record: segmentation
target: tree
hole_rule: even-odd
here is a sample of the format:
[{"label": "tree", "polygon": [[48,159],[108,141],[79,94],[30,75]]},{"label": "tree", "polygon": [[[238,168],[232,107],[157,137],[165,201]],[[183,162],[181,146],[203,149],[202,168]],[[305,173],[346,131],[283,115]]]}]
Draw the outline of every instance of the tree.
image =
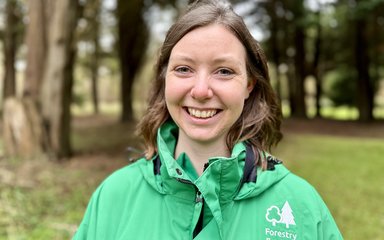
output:
[{"label": "tree", "polygon": [[[382,41],[384,36],[383,31],[383,26],[380,22],[384,5],[383,1],[370,0],[362,1],[354,1],[339,0],[333,4],[335,11],[334,18],[337,25],[332,31],[338,34],[326,33],[328,45],[324,48],[329,50],[323,53],[328,54],[325,58],[331,60],[332,67],[327,70],[340,71],[340,75],[347,75],[343,73],[345,69],[352,78],[347,79],[343,79],[346,83],[346,87],[351,86],[355,86],[353,92],[347,91],[345,87],[339,88],[340,92],[332,95],[340,96],[345,95],[343,98],[337,97],[345,102],[346,100],[359,110],[359,121],[371,121],[373,118],[374,98],[377,88],[376,83],[380,78],[380,74],[377,67],[383,64],[383,58]],[[349,98],[354,98],[352,102]]]},{"label": "tree", "polygon": [[121,121],[125,122],[134,120],[132,103],[133,95],[132,89],[135,75],[137,73],[143,59],[148,41],[148,29],[143,16],[145,8],[144,0],[133,0],[129,1],[121,0],[117,0],[117,11],[116,11],[118,22],[118,37],[119,55],[121,75],[121,100],[122,106]]},{"label": "tree", "polygon": [[356,71],[351,71],[348,67],[340,66],[339,68],[329,72],[327,75],[328,83],[325,87],[325,92],[330,100],[331,100],[335,106],[342,106],[342,105],[351,107],[356,106],[357,93],[356,89],[357,81]]},{"label": "tree", "polygon": [[292,210],[288,202],[289,201],[286,201],[281,210],[281,218],[280,223],[284,223],[286,226],[286,228],[289,228],[289,225],[296,225],[295,220],[294,222],[294,217],[292,213]]},{"label": "tree", "polygon": [[304,20],[305,13],[304,8],[304,0],[299,0],[297,1],[292,1],[295,3],[292,7],[294,18],[294,43],[295,51],[294,58],[295,74],[295,78],[290,80],[292,81],[290,92],[290,98],[291,116],[301,118],[306,118],[305,92],[304,87],[304,81],[307,75],[306,66],[306,53],[305,46],[306,40]]},{"label": "tree", "polygon": [[48,149],[48,140],[44,131],[41,115],[38,110],[38,100],[45,62],[46,44],[46,32],[45,27],[47,23],[46,12],[43,7],[47,4],[45,0],[31,0],[27,3],[29,8],[28,13],[29,23],[27,28],[26,43],[28,49],[27,56],[27,67],[25,77],[25,81],[22,99],[16,97],[8,98],[4,103],[3,125],[4,137],[4,146],[5,154],[13,156],[18,156],[28,158],[41,155],[44,151],[44,149]]},{"label": "tree", "polygon": [[[374,93],[372,81],[369,70],[371,62],[369,51],[369,37],[367,33],[368,24],[367,19],[364,13],[360,13],[358,8],[354,15],[355,39],[355,64],[358,76],[357,80],[357,91],[359,92],[357,100],[357,106],[359,110],[359,121],[369,121],[373,120],[373,105]],[[356,0],[356,6],[359,7],[359,3],[363,3],[362,1]]]},{"label": "tree", "polygon": [[322,83],[320,73],[320,60],[322,44],[323,40],[322,35],[322,29],[321,12],[323,11],[323,7],[321,3],[319,3],[318,9],[314,14],[314,19],[313,23],[315,31],[315,36],[313,40],[313,54],[311,65],[308,73],[312,75],[314,77],[315,81],[315,87],[316,91],[315,96],[315,116],[319,118],[321,117],[321,106],[320,102],[323,91]]},{"label": "tree", "polygon": [[46,128],[47,126],[49,140],[53,154],[59,159],[70,156],[71,152],[70,139],[70,124],[71,120],[70,109],[70,105],[72,97],[73,73],[73,66],[76,52],[73,40],[79,14],[79,2],[72,0],[63,0],[51,2],[52,19],[49,25],[48,38],[48,43],[49,49],[46,60],[41,97],[42,114]]},{"label": "tree", "polygon": [[276,67],[277,79],[277,92],[281,97],[280,75],[278,69],[282,64],[289,66],[287,71],[289,94],[289,101],[292,117],[306,118],[305,92],[304,87],[304,81],[308,73],[307,66],[306,45],[307,37],[305,33],[307,28],[306,21],[306,10],[304,7],[304,0],[296,1],[290,1],[274,0],[272,1],[261,1],[255,4],[251,14],[260,20],[255,22],[260,26],[263,26],[267,37],[264,42],[268,53],[272,56],[270,59]]},{"label": "tree", "polygon": [[265,2],[265,7],[270,17],[269,27],[270,31],[269,49],[271,53],[272,58],[271,59],[275,66],[276,78],[276,91],[279,98],[281,101],[282,97],[281,80],[280,74],[279,67],[284,60],[282,55],[284,55],[281,50],[282,41],[280,41],[281,35],[285,35],[283,30],[281,29],[282,23],[286,20],[280,16],[278,16],[277,11],[282,10],[282,6],[281,1],[275,0]]},{"label": "tree", "polygon": [[[374,104],[375,84],[381,76],[381,67],[384,61],[382,43],[384,38],[383,29],[382,13],[384,9],[384,2],[380,0],[356,0],[320,1],[292,1],[273,0],[267,1],[247,2],[248,6],[253,6],[252,10],[247,10],[264,34],[263,44],[266,48],[267,54],[271,56],[270,60],[276,66],[288,66],[286,74],[288,81],[289,102],[292,116],[301,118],[306,117],[306,94],[304,86],[305,79],[309,76],[313,76],[315,80],[316,95],[315,96],[316,116],[320,118],[321,108],[320,100],[323,94],[323,79],[330,71],[334,72],[346,68],[357,75],[359,80],[356,105],[359,109],[360,117],[366,120],[372,119],[372,111]],[[277,91],[281,92],[279,84],[279,72],[277,69]],[[344,90],[339,95],[354,96]],[[347,81],[357,81],[352,78]]]},{"label": "tree", "polygon": [[376,5],[372,10],[369,15],[371,19],[369,26],[372,27],[369,29],[371,38],[370,38],[372,46],[370,50],[371,59],[372,59],[371,63],[373,70],[372,76],[374,83],[378,83],[379,79],[383,79],[384,75],[380,72],[380,68],[384,65],[384,49],[383,45],[384,39],[384,20],[383,16],[384,8],[384,1],[378,1]]},{"label": "tree", "polygon": [[47,0],[29,0],[28,3],[28,16],[29,20],[27,29],[26,38],[27,54],[26,59],[27,63],[25,75],[25,79],[26,79],[24,88],[23,93],[24,96],[28,96],[35,101],[38,102],[41,88],[45,65],[45,62],[48,48],[47,45],[47,28],[49,19],[48,11],[45,7],[49,4]]},{"label": "tree", "polygon": [[93,50],[93,55],[91,59],[90,69],[91,73],[92,93],[92,100],[94,109],[94,113],[97,114],[99,113],[98,89],[98,71],[99,67],[100,51],[100,45],[99,41],[100,33],[100,10],[101,4],[100,0],[95,0],[91,2],[94,4],[93,9],[93,14],[92,14],[94,17],[91,25],[92,25],[93,32],[92,36]]},{"label": "tree", "polygon": [[272,223],[273,226],[276,226],[276,223],[280,223],[281,219],[281,215],[280,210],[277,206],[271,206],[271,207],[267,209],[266,217],[267,221]]},{"label": "tree", "polygon": [[[101,23],[101,16],[102,4],[101,0],[87,0],[84,2],[82,13],[82,20],[84,24],[80,25],[77,32],[76,37],[76,42],[88,46],[83,57],[77,57],[77,64],[83,69],[85,68],[89,74],[91,90],[90,92],[92,105],[93,105],[93,113],[98,115],[99,111],[99,96],[98,92],[99,72],[100,63],[103,59],[103,53],[100,45]],[[81,97],[77,99],[81,99]]]},{"label": "tree", "polygon": [[3,103],[6,98],[16,95],[15,62],[16,54],[18,42],[18,35],[20,35],[18,29],[18,21],[20,17],[18,15],[18,4],[16,0],[7,0],[6,5],[6,15],[5,19],[6,19],[4,34],[4,70],[5,74],[4,74],[3,97]]},{"label": "tree", "polygon": [[[27,35],[27,46],[28,50],[26,83],[23,99],[10,99],[9,104],[5,103],[7,108],[4,115],[4,122],[7,123],[4,136],[5,140],[10,146],[5,149],[7,153],[21,156],[30,157],[43,152],[54,158],[59,159],[70,155],[70,109],[73,65],[75,54],[73,39],[73,34],[77,23],[79,6],[77,1],[69,0],[56,1],[42,0],[29,0],[29,6],[30,22]],[[35,143],[30,152],[18,147],[24,145],[19,141],[30,141]],[[15,138],[19,133],[24,134],[31,133],[31,139],[23,136]],[[27,130],[21,132],[21,127],[27,126]],[[16,109],[16,105],[20,114],[13,114]],[[17,120],[25,119],[21,122]]]},{"label": "tree", "polygon": [[118,22],[118,47],[121,76],[121,100],[122,110],[120,118],[122,122],[126,122],[134,120],[132,103],[133,95],[133,85],[134,79],[140,68],[145,55],[149,36],[149,30],[144,17],[150,7],[155,4],[161,7],[170,6],[175,7],[177,0],[171,0],[167,1],[163,0],[151,0],[147,1],[143,0],[132,0],[128,1],[124,0],[117,0],[117,5],[116,14]]}]

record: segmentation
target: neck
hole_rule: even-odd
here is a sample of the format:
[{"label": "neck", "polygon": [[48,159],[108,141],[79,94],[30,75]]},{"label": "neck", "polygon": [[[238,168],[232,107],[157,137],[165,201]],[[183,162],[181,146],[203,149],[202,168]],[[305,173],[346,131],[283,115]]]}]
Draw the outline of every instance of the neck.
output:
[{"label": "neck", "polygon": [[211,143],[205,142],[200,142],[192,141],[187,138],[185,138],[181,135],[179,135],[178,142],[175,151],[175,158],[177,158],[180,154],[184,152],[187,154],[199,176],[203,173],[204,169],[204,165],[207,163],[209,158],[216,157],[230,157],[230,152],[227,147],[225,141],[209,142]]}]

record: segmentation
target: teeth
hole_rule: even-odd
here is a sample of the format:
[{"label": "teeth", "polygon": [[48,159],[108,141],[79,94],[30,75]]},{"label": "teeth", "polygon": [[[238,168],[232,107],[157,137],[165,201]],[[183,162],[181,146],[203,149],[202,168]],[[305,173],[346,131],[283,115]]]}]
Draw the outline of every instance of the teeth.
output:
[{"label": "teeth", "polygon": [[191,115],[198,118],[209,118],[214,116],[217,112],[217,110],[203,110],[203,111],[192,108],[188,108],[188,111],[190,114]]}]

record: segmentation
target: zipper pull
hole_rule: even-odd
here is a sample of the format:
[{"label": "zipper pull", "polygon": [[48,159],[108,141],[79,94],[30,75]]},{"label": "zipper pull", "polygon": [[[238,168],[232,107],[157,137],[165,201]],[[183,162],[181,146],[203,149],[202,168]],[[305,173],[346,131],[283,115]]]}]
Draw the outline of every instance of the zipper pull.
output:
[{"label": "zipper pull", "polygon": [[196,194],[195,203],[197,203],[201,202],[202,204],[203,200],[203,199],[201,195],[201,192],[198,190]]}]

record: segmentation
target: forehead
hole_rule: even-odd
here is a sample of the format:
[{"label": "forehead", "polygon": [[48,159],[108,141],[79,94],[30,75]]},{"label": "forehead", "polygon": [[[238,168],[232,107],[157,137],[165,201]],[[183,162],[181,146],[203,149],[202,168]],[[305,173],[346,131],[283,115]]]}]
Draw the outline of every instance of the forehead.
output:
[{"label": "forehead", "polygon": [[242,43],[233,32],[223,25],[219,24],[211,24],[211,25],[200,27],[193,30],[189,32],[185,35],[177,42],[173,48],[171,54],[171,58],[178,54],[199,55],[203,56],[206,55],[227,55],[232,57],[244,59],[246,52],[245,48]]}]

